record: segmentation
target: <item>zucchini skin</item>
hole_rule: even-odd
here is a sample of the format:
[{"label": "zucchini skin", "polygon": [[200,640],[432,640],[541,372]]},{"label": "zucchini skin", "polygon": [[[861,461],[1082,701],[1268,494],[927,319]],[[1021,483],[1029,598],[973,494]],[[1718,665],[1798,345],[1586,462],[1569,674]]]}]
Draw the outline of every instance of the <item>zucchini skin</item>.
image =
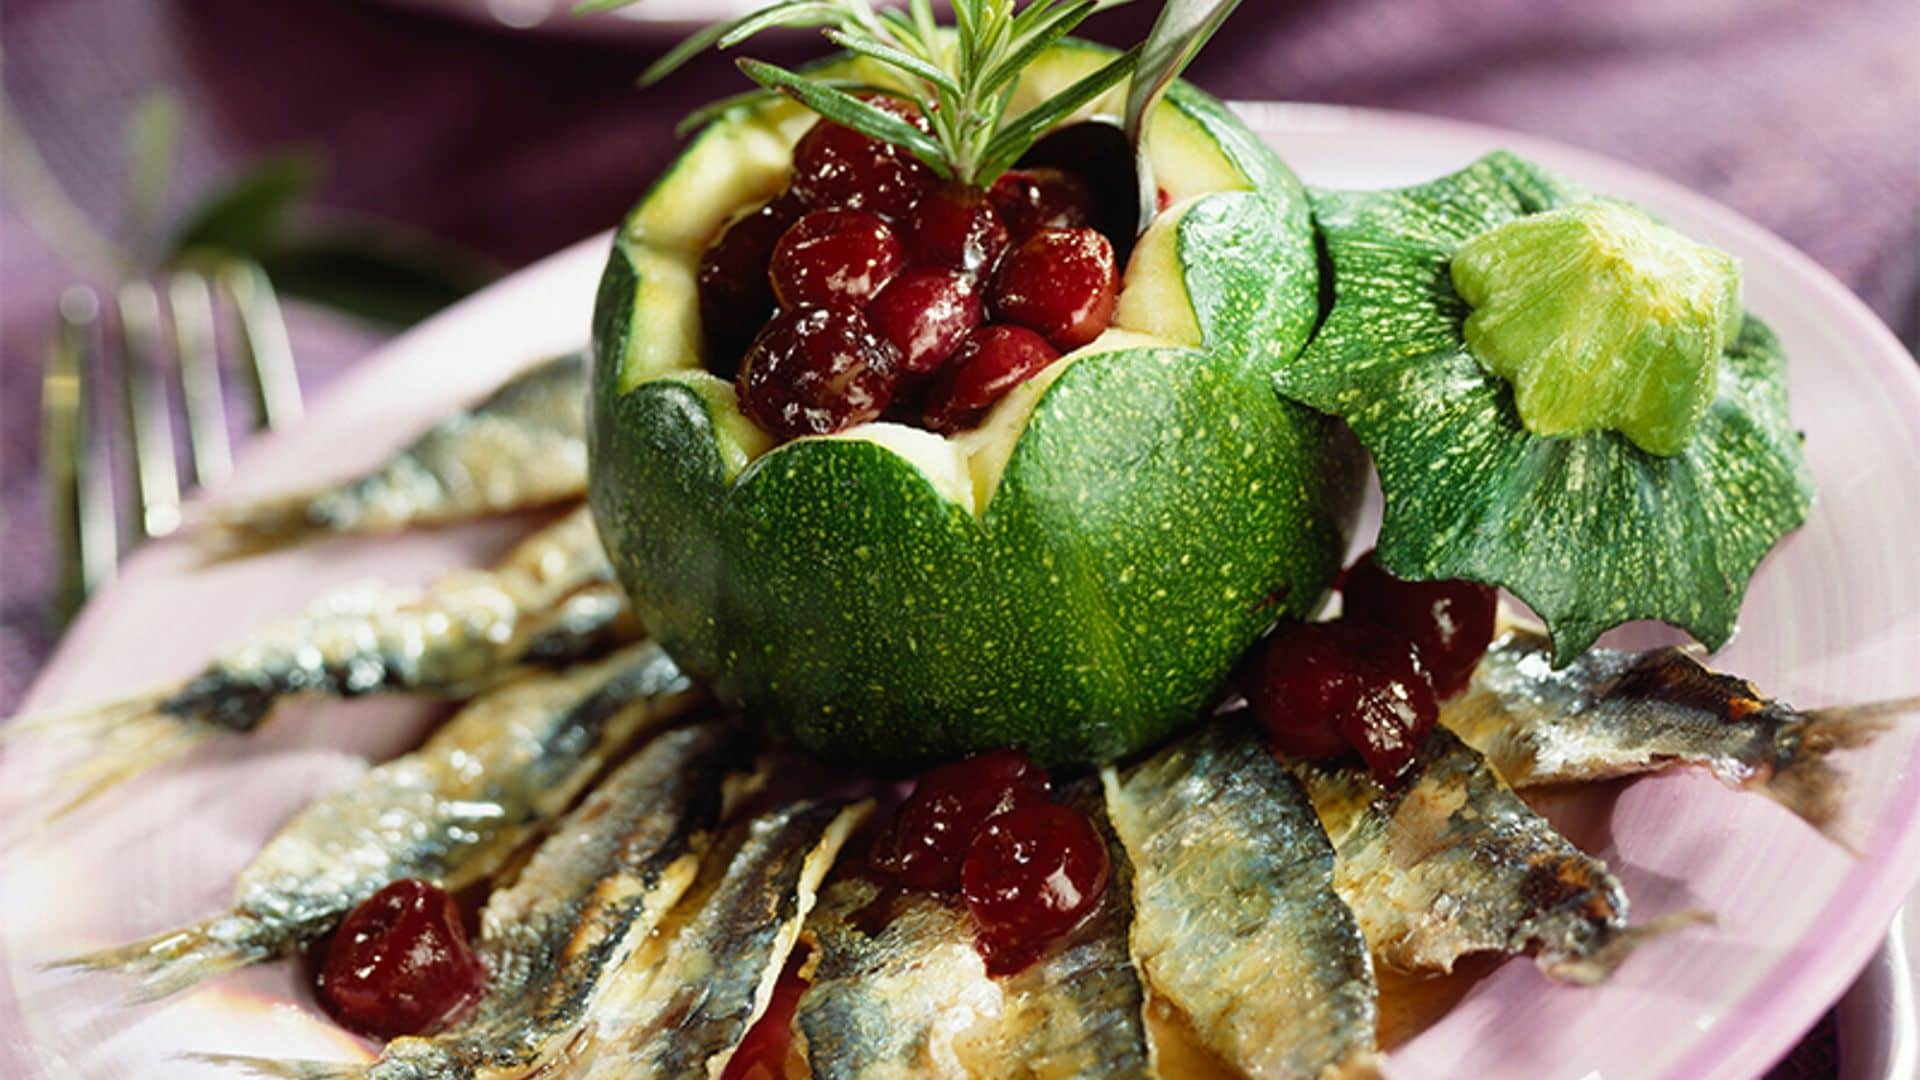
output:
[{"label": "zucchini skin", "polygon": [[1178,264],[1198,337],[1077,356],[1039,396],[985,508],[977,514],[941,495],[916,466],[887,448],[854,438],[801,439],[776,448],[729,476],[714,400],[678,378],[628,380],[624,368],[647,324],[648,289],[631,227],[616,239],[596,305],[590,418],[591,502],[612,559],[643,623],[684,668],[767,727],[835,760],[906,766],[1016,744],[1048,764],[1104,762],[1154,743],[1196,717],[1217,695],[1236,660],[1274,618],[1309,614],[1337,573],[1359,487],[1332,421],[1275,395],[1270,376],[1302,348],[1317,315],[1318,277],[1305,192],[1282,163],[1213,99],[1179,84],[1167,100],[1209,135],[1242,187],[1195,198],[1177,221]]}]

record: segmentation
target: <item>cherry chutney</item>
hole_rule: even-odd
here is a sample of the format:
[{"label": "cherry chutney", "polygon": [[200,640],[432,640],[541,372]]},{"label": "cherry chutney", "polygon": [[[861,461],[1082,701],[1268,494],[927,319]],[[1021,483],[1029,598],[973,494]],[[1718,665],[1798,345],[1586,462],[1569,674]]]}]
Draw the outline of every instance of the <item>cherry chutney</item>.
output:
[{"label": "cherry chutney", "polygon": [[[1013,170],[986,189],[943,180],[909,152],[821,118],[798,141],[788,189],[736,217],[716,236],[701,258],[697,282],[710,371],[734,381],[743,413],[779,439],[828,434],[884,417],[906,420],[947,435],[975,426],[1008,391],[1108,328],[1121,281],[1111,242],[1096,229],[1096,194],[1086,179],[1058,169]],[[920,110],[897,97],[871,96],[868,101],[926,129]]]}]

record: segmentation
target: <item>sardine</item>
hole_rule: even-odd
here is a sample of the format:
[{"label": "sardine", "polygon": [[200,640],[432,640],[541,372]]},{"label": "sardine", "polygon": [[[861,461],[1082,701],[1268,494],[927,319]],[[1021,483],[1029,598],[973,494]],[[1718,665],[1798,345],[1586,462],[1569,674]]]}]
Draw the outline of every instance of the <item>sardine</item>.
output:
[{"label": "sardine", "polygon": [[830,885],[807,928],[820,950],[811,983],[800,1000],[797,1019],[813,1075],[824,1080],[884,1080],[929,1077],[1136,1077],[1150,1075],[1142,1013],[1142,991],[1126,946],[1132,913],[1131,874],[1127,856],[1107,825],[1096,788],[1086,785],[1069,800],[1089,812],[1108,839],[1113,871],[1101,906],[1032,966],[1004,978],[989,977],[975,945],[971,917],[957,900],[924,894],[884,891],[872,881],[851,877]]},{"label": "sardine", "polygon": [[293,697],[353,698],[390,691],[467,697],[524,670],[525,664],[557,665],[591,657],[637,635],[586,508],[581,508],[523,542],[491,570],[455,570],[422,589],[362,583],[330,591],[301,616],[255,633],[182,684],[104,705],[18,718],[0,729],[5,738],[44,737],[80,742],[87,753],[58,779],[68,799],[55,816],[222,733],[247,733],[262,723],[279,701]]},{"label": "sardine", "polygon": [[1134,881],[1133,955],[1151,995],[1179,1010],[1200,1043],[1232,1067],[1255,1077],[1316,1077],[1372,1073],[1378,998],[1367,948],[1353,914],[1335,891],[1335,853],[1301,786],[1242,724],[1211,723],[1138,765],[1103,773],[1113,825],[1132,860]]},{"label": "sardine", "polygon": [[573,353],[543,362],[514,377],[480,402],[445,418],[371,472],[313,492],[210,507],[202,520],[217,544],[245,549],[280,543],[314,532],[385,532],[543,506],[583,497],[586,484],[585,412],[587,362],[583,353]]},{"label": "sardine", "polygon": [[490,876],[521,845],[566,809],[608,758],[695,706],[703,696],[656,645],[646,642],[592,665],[514,683],[470,703],[417,750],[371,770],[356,782],[310,805],[279,832],[237,878],[233,905],[222,915],[130,945],[63,962],[59,965],[141,975],[138,999],[159,998],[226,971],[289,953],[327,933],[354,906],[391,881],[411,876],[457,890]]},{"label": "sardine", "polygon": [[1415,758],[1414,772],[1397,792],[1382,788],[1363,765],[1294,764],[1337,854],[1333,870],[1334,887],[1356,917],[1376,960],[1396,970],[1415,973],[1450,972],[1458,959],[1476,953],[1533,954],[1542,970],[1564,980],[1587,983],[1604,978],[1626,953],[1636,935],[1627,928],[1628,900],[1621,885],[1601,862],[1580,852],[1508,787],[1480,755],[1443,728],[1435,728]]},{"label": "sardine", "polygon": [[1677,766],[1703,767],[1729,786],[1763,792],[1817,828],[1829,832],[1838,820],[1844,789],[1843,777],[1825,760],[1832,750],[1862,746],[1887,727],[1886,716],[1920,707],[1920,701],[1803,712],[1764,697],[1749,681],[1711,671],[1679,649],[1663,648],[1639,654],[1595,647],[1563,670],[1552,670],[1549,640],[1528,630],[1511,630],[1495,641],[1478,667],[1468,690],[1443,708],[1440,722],[1487,757],[1505,780],[1516,788],[1572,781],[1592,781],[1654,772]]},{"label": "sardine", "polygon": [[719,815],[724,777],[740,762],[737,732],[709,722],[660,735],[607,779],[543,843],[513,885],[492,895],[483,911],[477,949],[489,976],[487,992],[469,1015],[438,1035],[395,1038],[373,1064],[284,1061],[205,1054],[204,1060],[250,1068],[258,1074],[314,1080],[423,1080],[430,1077],[493,1080],[531,1076],[552,1068],[583,1026],[613,976],[692,885]]},{"label": "sardine", "polygon": [[715,848],[723,856],[683,903],[691,912],[660,946],[639,948],[614,977],[581,1045],[572,1052],[580,1064],[562,1074],[598,1078],[717,1076],[766,1006],[816,898],[818,889],[849,835],[871,811],[871,804],[811,800],[788,805],[739,825],[737,841]]}]

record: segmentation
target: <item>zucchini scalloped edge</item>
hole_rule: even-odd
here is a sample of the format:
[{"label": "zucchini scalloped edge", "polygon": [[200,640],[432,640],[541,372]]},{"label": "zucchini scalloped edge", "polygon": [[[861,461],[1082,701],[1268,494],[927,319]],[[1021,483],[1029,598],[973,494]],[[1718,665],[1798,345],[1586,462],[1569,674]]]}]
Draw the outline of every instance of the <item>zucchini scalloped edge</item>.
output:
[{"label": "zucchini scalloped edge", "polygon": [[1461,243],[1486,228],[1593,197],[1578,186],[1503,150],[1439,180],[1403,189],[1355,192],[1310,189],[1314,217],[1330,262],[1333,306],[1308,347],[1274,376],[1282,396],[1344,419],[1374,458],[1386,502],[1376,558],[1391,573],[1414,580],[1460,578],[1505,587],[1534,609],[1550,628],[1555,667],[1571,662],[1609,628],[1640,618],[1677,625],[1714,650],[1731,637],[1751,573],[1778,540],[1804,522],[1813,503],[1813,481],[1788,412],[1784,358],[1775,334],[1749,312],[1722,355],[1719,388],[1690,444],[1674,457],[1652,456],[1611,430],[1543,439],[1522,426],[1509,383],[1485,370],[1469,352],[1461,328],[1470,309],[1452,288],[1448,261]]}]

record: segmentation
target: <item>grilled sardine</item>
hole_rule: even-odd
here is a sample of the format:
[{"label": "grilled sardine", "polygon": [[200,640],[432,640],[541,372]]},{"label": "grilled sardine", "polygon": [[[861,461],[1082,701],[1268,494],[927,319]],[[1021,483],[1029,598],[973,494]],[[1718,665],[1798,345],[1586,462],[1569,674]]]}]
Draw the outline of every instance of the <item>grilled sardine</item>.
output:
[{"label": "grilled sardine", "polygon": [[1135,913],[1131,949],[1151,993],[1183,1013],[1199,1042],[1230,1065],[1253,1076],[1311,1078],[1372,1070],[1377,994],[1365,941],[1347,905],[1335,891],[1335,853],[1300,785],[1241,724],[1213,723],[1132,768],[1104,773],[1110,814],[1133,864]]},{"label": "grilled sardine", "polygon": [[399,877],[421,878],[455,891],[488,876],[523,842],[565,810],[608,757],[697,704],[701,695],[657,646],[646,642],[596,664],[509,685],[469,704],[418,750],[371,770],[354,783],[310,805],[278,833],[239,876],[231,909],[201,923],[116,949],[64,962],[65,966],[119,970],[141,975],[140,998],[162,997],[220,973],[287,953],[329,931],[353,906]]},{"label": "grilled sardine", "polygon": [[1604,864],[1581,853],[1514,793],[1479,754],[1441,727],[1423,744],[1405,786],[1395,792],[1381,788],[1363,765],[1294,765],[1335,848],[1334,885],[1355,916],[1377,961],[1405,972],[1448,972],[1459,958],[1475,953],[1534,954],[1541,969],[1568,981],[1593,982],[1606,976],[1627,950],[1627,897]]},{"label": "grilled sardine", "polygon": [[594,1078],[701,1077],[717,1075],[771,998],[774,986],[814,904],[818,889],[848,836],[870,812],[870,802],[805,801],[786,806],[742,824],[737,842],[718,847],[715,854],[728,854],[710,880],[695,888],[684,905],[695,908],[665,942],[637,950],[613,979],[594,1016],[578,1065],[564,1074]]},{"label": "grilled sardine", "polygon": [[1764,697],[1747,681],[1711,671],[1680,650],[1668,647],[1638,654],[1596,647],[1559,672],[1551,669],[1549,640],[1527,630],[1511,630],[1495,641],[1476,670],[1470,688],[1443,708],[1440,722],[1489,759],[1502,777],[1516,788],[1572,781],[1594,781],[1685,766],[1705,768],[1728,785],[1764,792],[1815,827],[1828,831],[1838,819],[1843,788],[1841,777],[1825,759],[1835,749],[1862,746],[1886,727],[1885,717],[1896,711],[1920,709],[1920,700],[1803,713]]},{"label": "grilled sardine", "polygon": [[332,589],[300,616],[257,632],[178,686],[100,706],[19,718],[0,729],[0,738],[43,737],[79,742],[86,753],[82,761],[58,779],[67,801],[57,814],[223,733],[247,733],[261,724],[281,700],[294,697],[355,698],[377,693],[412,692],[464,698],[534,665],[557,665],[591,657],[636,634],[588,512],[582,508],[523,542],[491,570],[455,570],[422,590],[364,583]]},{"label": "grilled sardine", "polygon": [[251,547],[283,542],[311,532],[384,532],[530,508],[580,498],[586,487],[585,413],[587,361],[583,353],[573,353],[537,364],[511,379],[483,400],[440,421],[372,472],[314,492],[211,507],[204,518],[217,541],[230,546]]}]

